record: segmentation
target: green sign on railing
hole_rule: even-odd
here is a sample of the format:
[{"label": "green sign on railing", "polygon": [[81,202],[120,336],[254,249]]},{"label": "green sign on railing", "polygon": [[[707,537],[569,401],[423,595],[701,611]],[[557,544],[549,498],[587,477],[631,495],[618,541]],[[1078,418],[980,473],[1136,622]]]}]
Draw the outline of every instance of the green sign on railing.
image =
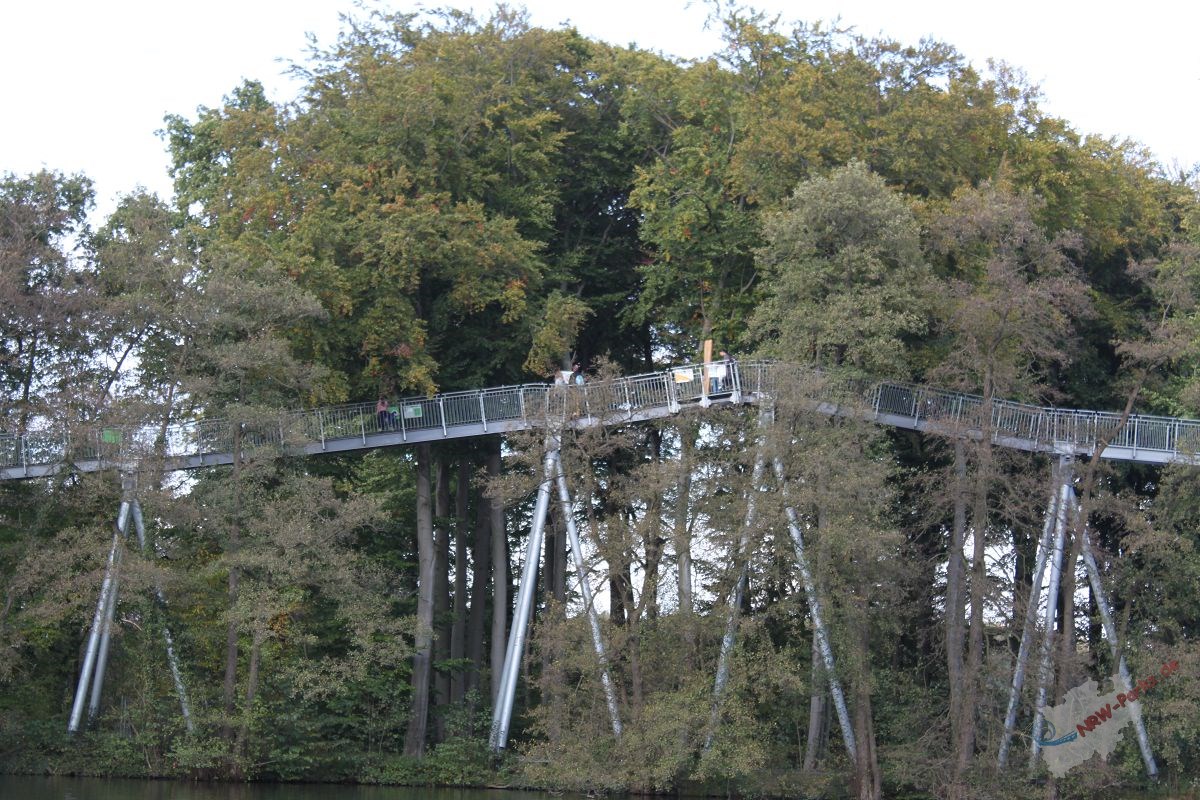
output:
[{"label": "green sign on railing", "polygon": [[404,408],[404,419],[420,419],[423,415],[423,405],[406,405]]},{"label": "green sign on railing", "polygon": [[122,433],[119,429],[111,428],[106,428],[102,430],[101,437],[101,441],[106,444],[120,444],[122,441]]}]

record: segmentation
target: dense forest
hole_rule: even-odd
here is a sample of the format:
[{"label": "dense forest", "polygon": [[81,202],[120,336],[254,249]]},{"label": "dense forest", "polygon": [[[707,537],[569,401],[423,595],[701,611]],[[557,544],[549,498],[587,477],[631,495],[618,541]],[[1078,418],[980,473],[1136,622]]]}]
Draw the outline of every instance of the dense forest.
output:
[{"label": "dense forest", "polygon": [[[1200,207],[1194,173],[1172,174],[1136,143],[1075,133],[1069,122],[1042,113],[1037,89],[1004,64],[980,70],[945,42],[896,43],[817,24],[784,24],[744,8],[722,11],[723,50],[691,62],[531,26],[523,12],[500,8],[491,16],[364,12],[300,65],[301,96],[274,103],[257,82],[235,86],[219,105],[164,120],[175,197],[132,194],[96,223],[89,178],[50,171],[0,178],[0,425],[6,433],[270,418],[280,410],[536,381],[579,362],[593,381],[697,361],[705,339],[738,356],[814,366],[831,379],[897,379],[1039,404],[1200,417]],[[87,774],[530,786],[597,791],[703,791],[795,796],[1078,796],[1149,783],[1131,729],[1113,754],[1057,779],[1027,765],[1035,697],[1026,688],[1009,765],[996,758],[1055,463],[1043,455],[813,413],[782,395],[767,426],[758,407],[711,409],[641,424],[565,431],[562,451],[589,568],[582,577],[568,561],[563,514],[551,513],[510,746],[502,758],[488,751],[488,728],[540,472],[541,438],[515,435],[302,459],[247,447],[233,464],[177,473],[145,460],[135,476],[149,542],[126,545],[103,703],[84,731],[68,737],[66,723],[123,490],[115,470],[0,483],[0,770]],[[1117,670],[1083,566],[1082,530],[1088,529],[1132,674],[1180,665],[1142,706],[1163,783],[1193,790],[1200,775],[1199,471],[1081,459],[1072,466],[1081,508],[1065,542],[1051,698]],[[792,548],[785,506],[803,531],[857,751],[847,752]],[[613,736],[580,599],[580,578],[596,591],[623,730]],[[185,727],[163,644],[170,629],[195,723]],[[719,647],[731,619],[738,624],[722,703],[712,702]],[[781,479],[753,467],[765,450]]]}]

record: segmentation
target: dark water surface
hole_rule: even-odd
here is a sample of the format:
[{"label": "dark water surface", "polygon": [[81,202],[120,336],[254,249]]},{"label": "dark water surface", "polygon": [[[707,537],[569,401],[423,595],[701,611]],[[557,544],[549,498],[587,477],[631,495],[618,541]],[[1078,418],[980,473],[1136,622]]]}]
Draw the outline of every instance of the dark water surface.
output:
[{"label": "dark water surface", "polygon": [[489,789],[462,789],[336,785],[332,784],[222,783],[57,777],[0,776],[0,800],[552,800],[561,800],[570,796],[536,792]]}]

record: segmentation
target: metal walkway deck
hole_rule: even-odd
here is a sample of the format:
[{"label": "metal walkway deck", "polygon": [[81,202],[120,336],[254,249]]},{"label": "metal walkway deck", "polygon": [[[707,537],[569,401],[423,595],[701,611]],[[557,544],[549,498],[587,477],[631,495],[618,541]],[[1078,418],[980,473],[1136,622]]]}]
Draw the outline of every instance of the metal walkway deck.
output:
[{"label": "metal walkway deck", "polygon": [[[978,437],[982,398],[914,384],[883,382],[833,385],[812,368],[770,362],[745,362],[733,369],[719,392],[709,397],[700,364],[581,386],[518,385],[403,399],[384,420],[375,413],[375,403],[358,403],[283,414],[272,424],[241,425],[243,448],[281,445],[296,456],[340,452],[528,430],[554,423],[581,426],[622,424],[666,417],[688,406],[758,402],[784,391],[798,391],[820,413],[853,416],[900,428]],[[168,426],[164,439],[158,426],[77,430],[63,428],[37,431],[22,435],[0,434],[0,481],[44,477],[68,469],[95,471],[161,458],[166,471],[183,470],[232,463],[234,428],[229,420],[201,420]],[[1008,401],[993,401],[990,428],[998,445],[1029,451],[1089,456],[1102,439],[1109,440],[1102,457],[1148,463],[1200,463],[1200,420],[1134,415],[1117,431],[1118,413],[1044,407]]]}]

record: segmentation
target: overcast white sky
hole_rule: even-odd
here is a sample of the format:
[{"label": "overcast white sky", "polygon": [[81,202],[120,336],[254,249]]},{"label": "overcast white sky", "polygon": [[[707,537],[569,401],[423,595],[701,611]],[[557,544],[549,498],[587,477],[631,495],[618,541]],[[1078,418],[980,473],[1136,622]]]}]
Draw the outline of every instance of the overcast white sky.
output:
[{"label": "overcast white sky", "polygon": [[[214,106],[245,77],[262,80],[273,100],[291,100],[296,88],[284,77],[282,60],[303,60],[308,32],[329,45],[339,29],[339,11],[355,11],[350,0],[89,0],[9,0],[0,9],[0,172],[24,174],[46,167],[64,172],[83,172],[95,181],[101,214],[111,209],[116,197],[142,185],[165,196],[171,192],[164,144],[155,134],[167,112],[193,117],[198,106]],[[1200,4],[1187,0],[1145,0],[1135,3],[1009,0],[992,3],[885,0],[806,0],[792,3],[762,0],[752,4],[792,20],[841,20],[866,34],[884,34],[911,44],[927,34],[950,43],[979,66],[994,57],[1021,68],[1043,89],[1045,109],[1072,122],[1078,131],[1136,139],[1151,148],[1166,166],[1199,163],[1200,83]],[[586,35],[620,44],[632,43],[686,58],[707,55],[717,48],[717,36],[703,28],[709,5],[685,0],[606,0],[584,3],[531,0],[525,4],[537,25],[552,26],[570,20]],[[487,10],[491,3],[465,2],[451,5]],[[393,10],[414,9],[415,3],[391,2]]]}]

